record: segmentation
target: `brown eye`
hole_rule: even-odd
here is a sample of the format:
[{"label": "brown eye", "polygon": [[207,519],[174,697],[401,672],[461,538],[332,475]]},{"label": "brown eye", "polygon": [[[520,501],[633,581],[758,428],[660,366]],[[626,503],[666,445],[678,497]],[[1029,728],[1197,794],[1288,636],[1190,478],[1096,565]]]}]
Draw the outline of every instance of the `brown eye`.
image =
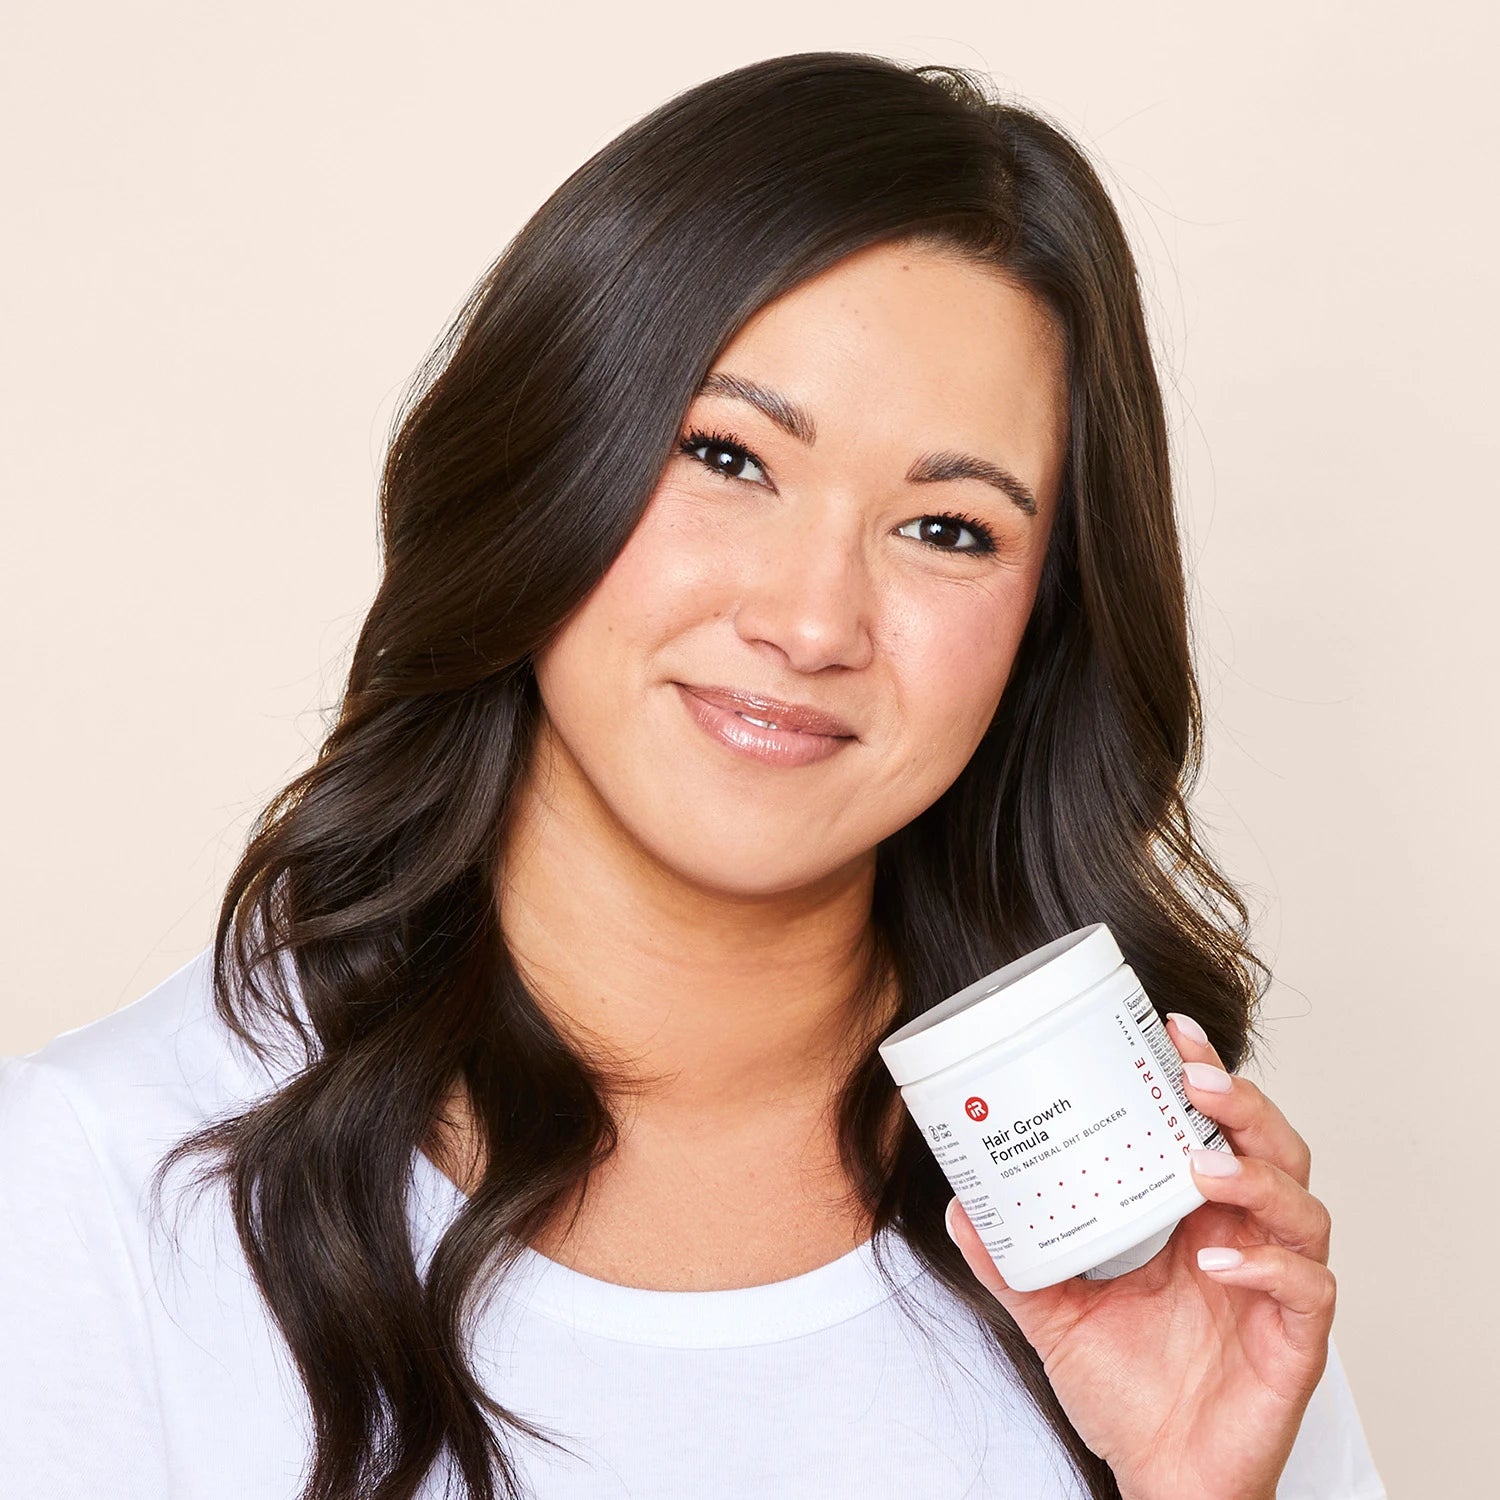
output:
[{"label": "brown eye", "polygon": [[[742,479],[750,483],[761,483],[765,478],[764,468],[752,452],[726,437],[694,431],[679,443],[679,450],[713,472],[729,479]],[[747,464],[760,471],[761,479],[749,478],[743,471]],[[700,458],[700,453],[708,455]]]},{"label": "brown eye", "polygon": [[[994,533],[975,517],[945,514],[921,517],[898,529],[901,535],[913,535],[909,528],[918,528],[912,539],[923,541],[937,550],[983,554],[995,551]],[[958,544],[956,537],[966,533],[972,540],[967,544]]]}]

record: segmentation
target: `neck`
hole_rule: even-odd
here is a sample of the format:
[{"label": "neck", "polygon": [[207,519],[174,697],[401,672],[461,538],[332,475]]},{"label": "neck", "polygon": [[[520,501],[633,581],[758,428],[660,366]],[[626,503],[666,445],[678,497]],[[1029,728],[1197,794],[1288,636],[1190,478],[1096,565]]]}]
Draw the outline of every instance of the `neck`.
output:
[{"label": "neck", "polygon": [[863,986],[875,956],[870,918],[875,866],[874,851],[810,886],[782,893],[746,895],[694,886],[652,857],[601,803],[570,756],[544,732],[532,775],[520,793],[502,852],[500,902],[503,936],[538,1001],[564,1037],[630,1078],[639,1108],[663,1119],[682,1114],[703,1125],[744,1117],[744,1111],[826,1100],[892,1012],[888,989],[876,1003]]}]

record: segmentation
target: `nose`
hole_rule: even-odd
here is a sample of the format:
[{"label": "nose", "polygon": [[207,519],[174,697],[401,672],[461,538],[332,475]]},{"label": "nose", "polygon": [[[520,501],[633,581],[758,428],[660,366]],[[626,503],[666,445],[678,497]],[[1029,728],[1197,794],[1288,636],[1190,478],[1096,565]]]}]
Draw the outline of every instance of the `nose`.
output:
[{"label": "nose", "polygon": [[858,669],[868,665],[873,653],[876,588],[855,515],[840,523],[831,507],[809,507],[817,514],[792,520],[783,513],[770,523],[760,545],[745,548],[741,558],[739,600],[734,619],[740,637],[753,645],[775,648],[794,671],[812,673],[834,665]]}]

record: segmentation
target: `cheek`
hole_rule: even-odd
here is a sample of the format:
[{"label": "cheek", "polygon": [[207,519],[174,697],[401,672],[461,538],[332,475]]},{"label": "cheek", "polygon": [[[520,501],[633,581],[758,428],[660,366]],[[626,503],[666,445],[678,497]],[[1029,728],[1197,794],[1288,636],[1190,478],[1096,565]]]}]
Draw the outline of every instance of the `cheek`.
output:
[{"label": "cheek", "polygon": [[679,635],[686,625],[702,617],[723,581],[726,540],[718,528],[704,525],[671,487],[665,486],[655,494],[627,542],[584,606],[616,633],[624,633],[632,640],[649,644]]},{"label": "cheek", "polygon": [[1034,588],[1018,576],[995,583],[956,586],[947,593],[927,591],[919,608],[905,609],[894,623],[888,649],[898,685],[898,705],[903,735],[909,739],[913,761],[928,760],[933,774],[955,776],[979,742],[999,703],[1029,616]]},{"label": "cheek", "polygon": [[602,706],[604,701],[638,693],[644,685],[638,679],[642,653],[677,637],[715,607],[715,593],[722,579],[722,543],[715,538],[696,538],[672,505],[670,496],[658,493],[607,572],[536,659],[538,682],[560,702],[586,697]]}]

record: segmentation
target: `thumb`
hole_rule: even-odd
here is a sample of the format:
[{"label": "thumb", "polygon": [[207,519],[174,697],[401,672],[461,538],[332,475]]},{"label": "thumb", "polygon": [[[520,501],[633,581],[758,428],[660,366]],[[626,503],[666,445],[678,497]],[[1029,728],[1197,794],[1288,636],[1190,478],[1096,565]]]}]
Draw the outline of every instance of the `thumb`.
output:
[{"label": "thumb", "polygon": [[1071,1280],[1033,1291],[1021,1291],[1009,1287],[959,1200],[955,1197],[949,1202],[945,1215],[945,1226],[950,1236],[958,1246],[975,1277],[1014,1317],[1028,1337],[1040,1336],[1050,1316],[1090,1284]]},{"label": "thumb", "polygon": [[945,1212],[945,1228],[963,1254],[966,1261],[978,1280],[1007,1307],[1026,1294],[1014,1292],[1008,1286],[959,1200],[955,1195],[950,1201]]}]

